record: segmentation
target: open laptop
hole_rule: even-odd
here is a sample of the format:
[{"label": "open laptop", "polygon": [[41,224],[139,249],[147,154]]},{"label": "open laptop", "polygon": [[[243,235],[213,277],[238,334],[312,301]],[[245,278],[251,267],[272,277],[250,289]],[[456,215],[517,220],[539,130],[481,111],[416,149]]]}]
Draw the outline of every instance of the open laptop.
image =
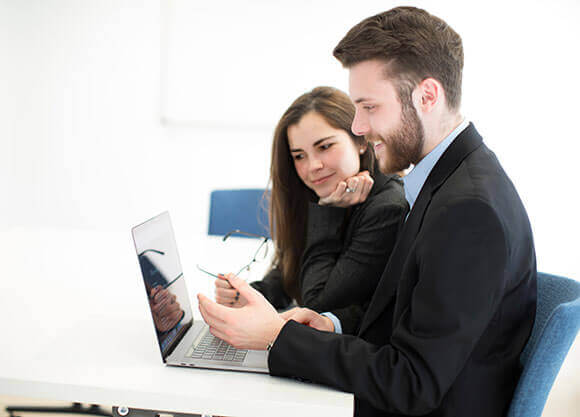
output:
[{"label": "open laptop", "polygon": [[154,326],[163,361],[166,365],[251,372],[268,373],[267,351],[239,350],[210,334],[209,327],[201,320],[194,320],[185,283],[169,213],[165,212],[131,229],[132,233]]}]

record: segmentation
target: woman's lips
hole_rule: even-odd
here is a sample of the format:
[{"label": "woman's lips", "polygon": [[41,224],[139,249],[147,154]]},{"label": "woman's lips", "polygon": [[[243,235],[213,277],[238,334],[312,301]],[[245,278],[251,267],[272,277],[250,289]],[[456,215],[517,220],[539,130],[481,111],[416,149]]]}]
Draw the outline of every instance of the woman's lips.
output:
[{"label": "woman's lips", "polygon": [[313,180],[312,183],[314,185],[319,185],[327,181],[327,180],[335,174],[331,174],[329,175],[316,180]]}]

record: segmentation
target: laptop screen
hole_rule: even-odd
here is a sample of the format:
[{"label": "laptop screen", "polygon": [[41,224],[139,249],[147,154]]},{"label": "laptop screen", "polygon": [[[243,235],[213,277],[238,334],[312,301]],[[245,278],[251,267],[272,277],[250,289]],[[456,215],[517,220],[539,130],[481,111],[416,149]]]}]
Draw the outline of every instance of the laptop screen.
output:
[{"label": "laptop screen", "polygon": [[163,360],[167,357],[182,338],[193,322],[193,317],[189,301],[189,297],[184,280],[171,221],[168,212],[165,212],[133,228],[132,233],[150,309]]}]

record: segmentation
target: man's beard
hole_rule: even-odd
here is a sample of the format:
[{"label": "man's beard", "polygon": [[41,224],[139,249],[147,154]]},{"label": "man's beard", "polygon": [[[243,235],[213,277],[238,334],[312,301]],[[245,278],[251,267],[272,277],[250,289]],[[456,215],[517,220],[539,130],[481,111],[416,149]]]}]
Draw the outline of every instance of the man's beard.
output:
[{"label": "man's beard", "polygon": [[382,173],[392,173],[402,171],[406,169],[412,164],[416,165],[420,161],[425,137],[424,130],[416,111],[411,103],[403,103],[402,108],[401,125],[393,132],[387,135],[378,135],[368,138],[372,143],[378,139],[384,143],[386,150],[387,160],[378,162]]}]

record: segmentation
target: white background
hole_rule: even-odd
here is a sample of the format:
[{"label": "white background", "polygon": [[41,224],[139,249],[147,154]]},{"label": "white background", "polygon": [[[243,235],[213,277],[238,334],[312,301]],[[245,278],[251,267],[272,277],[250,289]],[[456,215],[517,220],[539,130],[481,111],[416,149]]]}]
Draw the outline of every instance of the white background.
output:
[{"label": "white background", "polygon": [[[346,88],[347,74],[332,57],[331,50],[348,29],[363,18],[399,4],[391,1],[317,1],[315,6],[304,0],[290,2],[260,0],[208,2],[112,0],[90,1],[66,0],[0,0],[0,230],[14,227],[84,229],[123,231],[167,208],[173,215],[178,242],[206,234],[210,190],[217,188],[264,187],[267,183],[271,135],[278,117],[295,96],[321,83]],[[579,278],[577,200],[579,132],[577,128],[580,6],[577,1],[406,2],[420,6],[448,21],[463,37],[465,52],[463,113],[476,125],[513,180],[527,208],[534,232],[540,270]]]}]

